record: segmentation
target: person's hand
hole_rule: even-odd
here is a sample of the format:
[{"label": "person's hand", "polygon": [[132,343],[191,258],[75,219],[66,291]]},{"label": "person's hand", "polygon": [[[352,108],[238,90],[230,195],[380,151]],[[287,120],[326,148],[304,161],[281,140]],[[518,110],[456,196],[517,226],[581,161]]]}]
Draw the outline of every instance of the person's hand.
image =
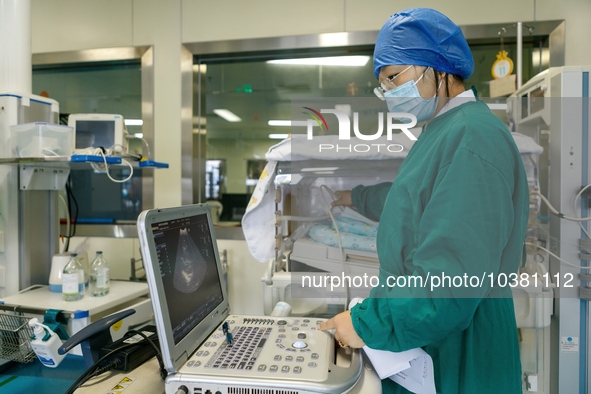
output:
[{"label": "person's hand", "polygon": [[334,338],[343,347],[348,346],[354,348],[362,348],[365,344],[361,338],[357,334],[353,326],[350,311],[345,311],[324,322],[319,325],[319,330],[328,330],[335,329]]},{"label": "person's hand", "polygon": [[334,207],[335,206],[353,206],[353,205],[351,197],[351,191],[349,190],[342,190],[340,191],[335,191],[336,199],[330,204]]}]

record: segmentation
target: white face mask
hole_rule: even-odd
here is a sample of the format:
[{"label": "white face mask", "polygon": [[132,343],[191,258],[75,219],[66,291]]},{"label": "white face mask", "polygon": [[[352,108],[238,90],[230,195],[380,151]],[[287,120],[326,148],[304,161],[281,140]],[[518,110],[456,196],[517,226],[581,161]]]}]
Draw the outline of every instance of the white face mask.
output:
[{"label": "white face mask", "polygon": [[[418,90],[417,84],[425,74],[424,72],[417,81],[411,80],[391,90],[384,92],[384,96],[388,106],[389,112],[409,113],[415,115],[418,122],[421,122],[430,119],[435,113],[438,103],[437,93],[443,80],[440,83],[434,96],[429,99],[423,99]],[[407,118],[401,118],[399,120],[409,119]]]}]

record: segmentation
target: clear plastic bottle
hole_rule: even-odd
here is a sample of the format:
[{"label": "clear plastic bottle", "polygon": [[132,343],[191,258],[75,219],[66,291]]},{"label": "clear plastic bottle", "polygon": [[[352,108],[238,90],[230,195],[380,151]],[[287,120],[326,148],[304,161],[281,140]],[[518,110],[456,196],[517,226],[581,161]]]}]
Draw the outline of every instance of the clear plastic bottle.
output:
[{"label": "clear plastic bottle", "polygon": [[72,253],[70,256],[70,260],[62,272],[62,293],[65,301],[76,301],[82,299],[84,295],[84,271],[82,266],[78,259],[76,253]]},{"label": "clear plastic bottle", "polygon": [[90,266],[90,276],[89,291],[90,295],[95,297],[107,295],[110,289],[110,269],[107,261],[104,257],[102,251],[97,251],[96,256]]}]

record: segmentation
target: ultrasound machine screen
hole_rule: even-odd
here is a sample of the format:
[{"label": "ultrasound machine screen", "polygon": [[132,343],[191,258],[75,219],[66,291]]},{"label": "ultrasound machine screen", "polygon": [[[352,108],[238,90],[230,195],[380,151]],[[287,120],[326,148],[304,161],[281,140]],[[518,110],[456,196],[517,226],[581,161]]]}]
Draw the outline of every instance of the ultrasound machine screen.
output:
[{"label": "ultrasound machine screen", "polygon": [[206,213],[194,216],[152,224],[152,228],[164,289],[164,296],[169,310],[175,345],[179,343],[183,338],[223,301],[223,295],[218,273],[213,243]]}]

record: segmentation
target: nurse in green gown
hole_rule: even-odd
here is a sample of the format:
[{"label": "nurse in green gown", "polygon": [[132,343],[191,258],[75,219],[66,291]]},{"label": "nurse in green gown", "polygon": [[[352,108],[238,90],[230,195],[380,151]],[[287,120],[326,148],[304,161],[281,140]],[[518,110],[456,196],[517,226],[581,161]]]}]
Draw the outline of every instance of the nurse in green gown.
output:
[{"label": "nurse in green gown", "polygon": [[[372,348],[396,352],[421,347],[433,358],[436,392],[445,394],[472,393],[509,394],[522,392],[521,371],[517,331],[511,289],[502,279],[516,273],[519,266],[528,218],[528,185],[520,155],[508,129],[470,89],[466,90],[463,83],[473,72],[474,64],[470,50],[459,27],[441,13],[431,9],[417,8],[401,11],[391,16],[379,33],[374,54],[374,70],[380,86],[375,93],[387,103],[389,112],[411,113],[424,124],[422,132],[401,166],[395,182],[366,187],[360,186],[342,194],[341,204],[351,204],[366,216],[379,220],[377,248],[380,265],[380,283],[362,303],[322,324],[320,329],[335,329],[335,338],[345,345],[357,348],[366,345]],[[430,280],[425,287],[410,285],[403,287],[392,286],[392,277],[419,276]],[[383,393],[404,393],[409,392],[389,379],[384,379]]]}]

